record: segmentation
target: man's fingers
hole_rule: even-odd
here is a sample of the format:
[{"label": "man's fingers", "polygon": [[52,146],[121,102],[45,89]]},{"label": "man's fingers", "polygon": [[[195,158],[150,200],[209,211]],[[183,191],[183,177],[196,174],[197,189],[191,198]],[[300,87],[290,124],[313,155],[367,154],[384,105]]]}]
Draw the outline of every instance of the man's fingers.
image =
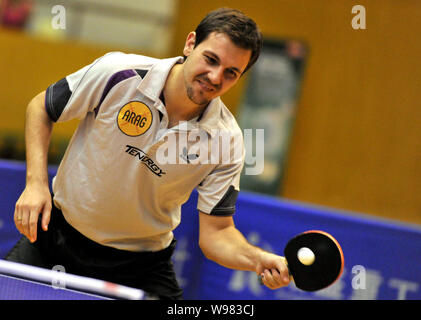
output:
[{"label": "man's fingers", "polygon": [[40,212],[38,211],[40,210],[32,210],[29,217],[29,224],[28,229],[29,235],[29,239],[31,242],[35,242],[37,238],[37,237],[38,217]]},{"label": "man's fingers", "polygon": [[274,274],[275,274],[278,272],[274,269],[271,270],[265,269],[262,276],[263,282],[267,287],[271,289],[275,289],[278,287],[274,278]]},{"label": "man's fingers", "polygon": [[29,227],[29,218],[30,214],[28,211],[28,209],[24,209],[23,207],[22,212],[22,217],[21,224],[23,232],[23,233],[28,239],[30,238]]},{"label": "man's fingers", "polygon": [[276,288],[279,287],[278,280],[280,277],[278,270],[274,269],[271,269],[270,272],[271,277],[270,278],[270,283],[272,288]]},{"label": "man's fingers", "polygon": [[290,279],[288,271],[288,270],[285,265],[284,267],[278,269],[281,269],[279,270],[274,268],[269,270],[270,269],[265,269],[263,273],[261,275],[261,282],[269,288],[272,289],[277,289],[284,286],[288,285],[290,283]]},{"label": "man's fingers", "polygon": [[22,234],[24,233],[22,225],[22,211],[18,205],[15,206],[14,219],[15,225],[19,232]]},{"label": "man's fingers", "polygon": [[27,185],[16,203],[15,208],[14,219],[16,227],[20,233],[27,237],[31,242],[35,242],[37,238],[39,216],[42,212],[42,217],[41,221],[42,229],[47,230],[50,221],[51,209],[52,206],[51,201],[51,196],[48,189],[44,186],[32,185]]},{"label": "man's fingers", "polygon": [[284,262],[278,265],[278,270],[280,271],[280,275],[281,279],[280,280],[283,284],[284,285],[288,285],[291,279],[290,278],[289,270],[287,266],[287,262],[285,258],[283,257],[282,256],[283,261]]},{"label": "man's fingers", "polygon": [[42,219],[41,222],[43,230],[46,231],[48,230],[48,226],[50,221],[51,215],[51,210],[52,208],[50,204],[49,203],[45,205],[44,208],[42,215]]}]

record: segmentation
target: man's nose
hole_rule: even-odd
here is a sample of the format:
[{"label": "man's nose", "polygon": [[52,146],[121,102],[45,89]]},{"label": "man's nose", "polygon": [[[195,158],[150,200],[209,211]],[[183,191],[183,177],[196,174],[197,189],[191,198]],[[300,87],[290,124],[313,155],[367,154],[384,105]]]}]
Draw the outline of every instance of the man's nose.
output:
[{"label": "man's nose", "polygon": [[208,78],[212,85],[218,88],[220,87],[222,80],[223,72],[222,68],[218,67],[214,68],[212,68],[212,69],[208,74]]}]

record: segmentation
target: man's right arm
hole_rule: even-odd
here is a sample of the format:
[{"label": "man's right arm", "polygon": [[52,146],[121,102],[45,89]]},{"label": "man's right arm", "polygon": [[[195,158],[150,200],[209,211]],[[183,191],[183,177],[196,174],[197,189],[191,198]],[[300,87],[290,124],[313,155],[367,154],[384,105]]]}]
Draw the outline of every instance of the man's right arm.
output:
[{"label": "man's right arm", "polygon": [[26,187],[17,202],[15,208],[14,218],[17,229],[32,242],[36,241],[37,235],[37,225],[39,214],[42,214],[41,226],[43,230],[47,230],[51,213],[51,195],[48,182],[47,159],[53,123],[68,121],[74,119],[84,119],[89,112],[93,112],[95,108],[99,106],[109,80],[112,75],[124,68],[130,68],[132,64],[125,61],[131,56],[118,52],[107,54],[97,59],[90,64],[82,68],[51,85],[43,92],[39,94],[30,101],[27,108],[25,130],[27,168]]},{"label": "man's right arm", "polygon": [[15,206],[14,219],[17,229],[32,242],[35,242],[37,238],[37,225],[39,213],[42,213],[42,228],[46,232],[50,220],[51,210],[51,196],[49,188],[48,173],[48,152],[53,125],[45,109],[45,91],[33,98],[27,106],[25,126],[26,160],[27,165],[26,180],[26,186]]}]

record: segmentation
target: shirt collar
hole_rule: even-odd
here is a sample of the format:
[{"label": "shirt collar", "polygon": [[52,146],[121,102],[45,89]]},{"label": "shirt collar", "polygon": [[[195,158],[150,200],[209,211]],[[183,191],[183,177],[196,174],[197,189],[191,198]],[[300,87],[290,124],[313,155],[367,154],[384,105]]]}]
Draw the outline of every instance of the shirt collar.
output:
[{"label": "shirt collar", "polygon": [[152,66],[143,79],[140,83],[137,89],[150,99],[154,101],[158,100],[161,92],[164,86],[167,79],[169,73],[173,66],[177,63],[182,63],[184,59],[180,56],[177,57],[157,60],[159,61]]},{"label": "shirt collar", "polygon": [[221,97],[217,97],[212,100],[206,108],[198,119],[199,127],[208,132],[212,137],[214,132],[212,129],[220,129],[220,121],[222,114],[222,106],[223,104],[220,98]]}]

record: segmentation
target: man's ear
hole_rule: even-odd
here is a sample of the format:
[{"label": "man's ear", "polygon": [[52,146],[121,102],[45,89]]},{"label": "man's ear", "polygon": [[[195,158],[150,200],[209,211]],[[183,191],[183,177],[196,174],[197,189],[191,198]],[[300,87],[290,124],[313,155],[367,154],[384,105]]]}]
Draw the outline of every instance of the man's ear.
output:
[{"label": "man's ear", "polygon": [[194,48],[196,40],[196,33],[193,31],[189,33],[186,40],[183,52],[184,56],[186,56],[186,57],[190,55]]}]

